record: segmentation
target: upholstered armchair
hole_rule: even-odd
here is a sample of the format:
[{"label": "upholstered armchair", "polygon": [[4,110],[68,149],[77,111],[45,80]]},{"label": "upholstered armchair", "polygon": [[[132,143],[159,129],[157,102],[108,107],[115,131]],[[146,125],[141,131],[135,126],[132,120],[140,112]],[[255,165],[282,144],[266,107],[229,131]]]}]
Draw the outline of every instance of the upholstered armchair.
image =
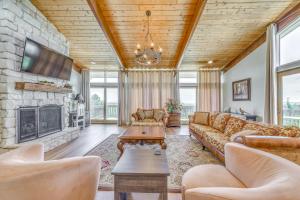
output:
[{"label": "upholstered armchair", "polygon": [[182,191],[184,200],[267,200],[295,200],[300,198],[300,190],[298,189],[300,182],[300,166],[283,158],[263,151],[247,147],[243,145],[235,143],[229,143],[225,145],[225,167],[220,165],[202,165],[192,168],[185,173],[182,181],[183,191]]},{"label": "upholstered armchair", "polygon": [[100,157],[83,157],[63,159],[62,160],[44,161],[44,154],[43,145],[39,144],[31,144],[29,145],[25,145],[13,151],[0,155],[0,199],[3,200],[80,200],[94,200],[98,185],[100,170]]}]

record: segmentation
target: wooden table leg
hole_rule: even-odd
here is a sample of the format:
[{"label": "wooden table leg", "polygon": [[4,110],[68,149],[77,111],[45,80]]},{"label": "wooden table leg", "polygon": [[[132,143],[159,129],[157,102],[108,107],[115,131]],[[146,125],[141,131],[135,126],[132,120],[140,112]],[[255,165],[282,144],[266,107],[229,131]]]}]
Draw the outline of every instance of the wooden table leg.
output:
[{"label": "wooden table leg", "polygon": [[124,151],[124,143],[120,140],[117,145],[118,150],[119,148],[120,154],[119,159],[121,157]]},{"label": "wooden table leg", "polygon": [[161,140],[160,143],[160,145],[162,149],[166,149],[167,148],[167,144],[163,141],[165,140]]}]

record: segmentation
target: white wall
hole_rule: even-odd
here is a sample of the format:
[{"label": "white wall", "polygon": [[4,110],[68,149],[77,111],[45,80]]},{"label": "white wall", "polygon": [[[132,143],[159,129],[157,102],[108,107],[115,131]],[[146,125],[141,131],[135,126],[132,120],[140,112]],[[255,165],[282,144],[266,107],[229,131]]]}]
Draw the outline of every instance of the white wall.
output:
[{"label": "white wall", "polygon": [[[262,121],[263,119],[265,98],[265,79],[266,57],[266,44],[264,43],[258,48],[232,68],[230,70],[223,74],[223,87],[222,85],[223,93],[223,110],[231,107],[231,112],[238,112],[239,108],[241,108],[250,113],[255,114],[259,116],[258,120]],[[232,101],[232,82],[244,79],[251,78],[251,101]]]}]

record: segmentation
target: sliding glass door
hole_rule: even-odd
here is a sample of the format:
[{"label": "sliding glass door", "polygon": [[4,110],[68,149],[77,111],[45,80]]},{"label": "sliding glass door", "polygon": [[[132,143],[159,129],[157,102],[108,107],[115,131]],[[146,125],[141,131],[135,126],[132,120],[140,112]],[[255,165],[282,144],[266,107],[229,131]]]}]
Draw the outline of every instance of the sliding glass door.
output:
[{"label": "sliding glass door", "polygon": [[106,72],[102,71],[100,72],[91,72],[90,83],[91,81],[90,90],[90,107],[91,119],[92,123],[116,123],[118,118],[118,72]]},{"label": "sliding glass door", "polygon": [[278,105],[279,109],[278,110],[278,114],[279,124],[285,126],[295,126],[300,127],[300,68],[299,68],[278,73],[278,101],[279,99]]}]

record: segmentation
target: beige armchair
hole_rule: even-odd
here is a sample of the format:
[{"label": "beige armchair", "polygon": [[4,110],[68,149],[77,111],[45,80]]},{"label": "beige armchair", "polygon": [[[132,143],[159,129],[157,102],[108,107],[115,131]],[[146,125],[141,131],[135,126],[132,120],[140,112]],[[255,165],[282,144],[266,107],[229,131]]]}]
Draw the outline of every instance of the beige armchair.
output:
[{"label": "beige armchair", "polygon": [[269,153],[255,149],[247,147],[243,145],[235,143],[229,143],[225,145],[225,163],[226,167],[219,165],[202,165],[194,167],[187,171],[183,177],[182,183],[183,187],[183,199],[186,200],[268,200],[293,200],[300,199],[300,190],[298,189],[300,184],[300,166],[294,163]]},{"label": "beige armchair", "polygon": [[86,157],[62,159],[63,160],[44,161],[44,156],[43,145],[39,144],[32,144],[30,145],[25,145],[13,151],[0,155],[0,199],[3,200],[80,200],[94,200],[97,189],[100,172],[100,157]]}]

